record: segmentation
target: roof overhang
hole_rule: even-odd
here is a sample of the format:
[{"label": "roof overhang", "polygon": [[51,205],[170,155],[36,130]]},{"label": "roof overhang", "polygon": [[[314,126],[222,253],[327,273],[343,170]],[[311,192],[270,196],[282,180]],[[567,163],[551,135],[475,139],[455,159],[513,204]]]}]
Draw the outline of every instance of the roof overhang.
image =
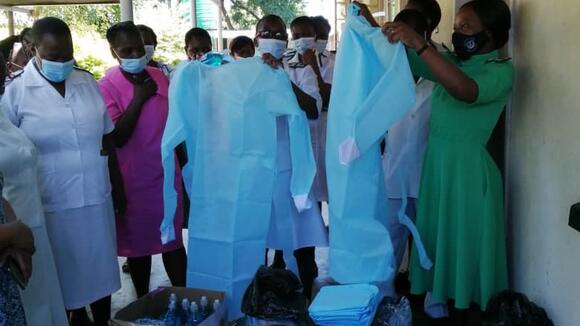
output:
[{"label": "roof overhang", "polygon": [[110,4],[119,3],[119,0],[0,0],[0,6],[26,6],[49,5],[67,5],[90,4]]}]

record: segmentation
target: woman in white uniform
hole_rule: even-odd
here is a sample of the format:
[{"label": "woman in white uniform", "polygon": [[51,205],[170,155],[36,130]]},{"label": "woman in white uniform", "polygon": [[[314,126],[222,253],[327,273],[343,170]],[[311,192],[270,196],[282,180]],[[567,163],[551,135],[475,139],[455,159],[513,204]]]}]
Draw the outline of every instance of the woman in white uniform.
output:
[{"label": "woman in white uniform", "polygon": [[[28,326],[59,326],[68,324],[61,291],[52,251],[46,230],[44,214],[41,203],[37,180],[37,154],[34,146],[19,129],[12,125],[0,110],[0,169],[4,176],[4,187],[2,195],[11,205],[16,214],[32,231],[36,244],[36,252],[32,257],[33,271],[27,287],[21,294]],[[0,80],[4,80],[6,75],[4,59],[0,57]],[[0,83],[0,94],[4,94],[4,85]]]},{"label": "woman in white uniform", "polygon": [[[294,249],[298,272],[303,285],[303,293],[310,298],[312,293],[312,285],[319,272],[315,260],[315,247],[322,247],[328,245],[327,235],[318,206],[314,205],[309,209],[299,214],[293,204],[293,200],[290,193],[291,165],[287,124],[282,120],[278,120],[277,127],[278,150],[277,157],[277,165],[278,173],[273,197],[271,227],[267,242],[268,248],[279,249],[273,266],[278,267],[284,266],[283,253],[288,258],[289,253]],[[283,58],[283,54],[286,50],[288,37],[285,24],[281,18],[273,15],[263,17],[258,23],[256,30],[257,51],[264,58],[265,62],[275,68],[284,68],[288,74],[299,105],[306,114],[309,120],[317,120],[322,107],[322,103],[315,74],[311,68],[299,62],[297,53],[293,58]],[[315,199],[310,195],[312,202]]]},{"label": "woman in white uniform", "polygon": [[36,147],[39,157],[39,172],[40,194],[45,215],[48,234],[52,247],[64,301],[65,308],[71,312],[71,325],[84,323],[88,317],[84,306],[91,305],[95,325],[107,325],[110,315],[110,295],[121,287],[116,254],[116,239],[113,207],[109,180],[108,159],[114,157],[111,147],[103,145],[104,136],[112,132],[114,127],[107,113],[96,82],[89,73],[73,68],[73,47],[71,34],[67,25],[59,19],[48,17],[35,22],[32,30],[36,54],[35,58],[28,63],[21,74],[10,83],[2,100],[2,108],[9,120],[25,134]]}]

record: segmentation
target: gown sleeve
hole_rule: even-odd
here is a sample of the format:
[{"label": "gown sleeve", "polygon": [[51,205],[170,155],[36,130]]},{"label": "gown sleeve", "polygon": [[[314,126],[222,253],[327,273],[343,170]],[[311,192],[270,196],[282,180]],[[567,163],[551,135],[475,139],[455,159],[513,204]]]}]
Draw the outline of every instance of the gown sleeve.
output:
[{"label": "gown sleeve", "polygon": [[300,108],[292,89],[290,82],[286,74],[281,71],[277,71],[275,75],[275,81],[271,84],[276,86],[266,95],[266,100],[273,114],[287,116],[287,120],[289,131],[290,148],[292,167],[292,172],[290,190],[293,197],[296,208],[300,212],[310,208],[312,204],[308,197],[316,172],[316,167],[310,137],[310,131],[308,121],[305,114]]},{"label": "gown sleeve", "polygon": [[[195,130],[198,109],[195,101],[198,99],[199,71],[199,65],[195,62],[181,64],[174,72],[169,89],[169,112],[162,140],[161,151],[164,174],[163,188],[164,204],[164,217],[160,228],[161,232],[162,243],[167,243],[175,240],[174,220],[175,212],[177,207],[178,197],[174,187],[175,169],[175,156],[174,152],[176,147],[187,140],[188,164],[183,170],[184,176],[191,170],[191,165],[194,160]],[[186,183],[186,187],[189,186],[188,179],[184,177]]]}]

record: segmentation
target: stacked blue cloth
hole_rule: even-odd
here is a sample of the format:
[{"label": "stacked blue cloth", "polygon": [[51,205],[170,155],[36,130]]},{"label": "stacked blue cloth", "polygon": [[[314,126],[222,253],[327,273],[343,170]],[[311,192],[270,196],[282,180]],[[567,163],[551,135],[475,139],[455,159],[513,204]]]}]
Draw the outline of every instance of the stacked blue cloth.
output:
[{"label": "stacked blue cloth", "polygon": [[380,300],[379,290],[376,286],[365,284],[356,284],[354,285],[349,285],[327,286],[322,288],[312,303],[309,309],[310,316],[315,323],[320,326],[348,326],[352,325],[363,326],[371,325]]}]

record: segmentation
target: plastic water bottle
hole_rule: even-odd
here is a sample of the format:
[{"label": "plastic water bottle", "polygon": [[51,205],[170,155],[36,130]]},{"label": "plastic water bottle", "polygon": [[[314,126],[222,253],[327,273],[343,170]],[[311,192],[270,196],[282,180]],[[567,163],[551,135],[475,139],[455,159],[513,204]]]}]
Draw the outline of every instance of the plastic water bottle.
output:
[{"label": "plastic water bottle", "polygon": [[204,320],[211,314],[208,300],[206,296],[202,296],[200,300],[200,310],[201,320]]},{"label": "plastic water bottle", "polygon": [[185,325],[189,319],[190,311],[189,312],[190,308],[189,300],[186,298],[182,299],[180,319],[182,325]]},{"label": "plastic water bottle", "polygon": [[176,297],[175,300],[170,300],[167,313],[165,316],[163,321],[165,326],[178,326],[180,325],[180,321],[179,317],[177,313],[177,306]]},{"label": "plastic water bottle", "polygon": [[219,309],[220,305],[221,304],[219,299],[215,299],[213,303],[213,312],[215,312]]},{"label": "plastic water bottle", "polygon": [[194,301],[193,301],[190,306],[189,313],[189,317],[186,326],[196,326],[200,323],[199,316],[199,308],[196,302]]}]

